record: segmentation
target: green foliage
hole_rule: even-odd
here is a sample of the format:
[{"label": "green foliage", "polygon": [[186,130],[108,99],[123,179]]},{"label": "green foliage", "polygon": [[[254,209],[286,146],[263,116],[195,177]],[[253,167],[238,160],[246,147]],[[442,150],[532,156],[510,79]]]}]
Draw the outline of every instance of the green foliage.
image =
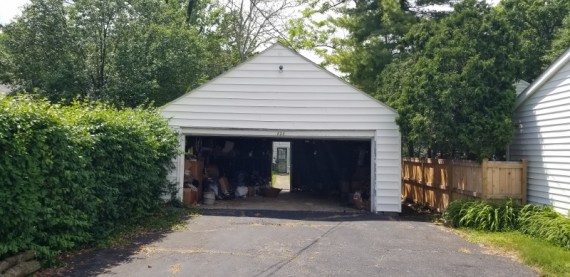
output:
[{"label": "green foliage", "polygon": [[547,65],[551,64],[551,63],[561,55],[562,55],[565,50],[567,50],[570,45],[570,13],[565,19],[562,26],[556,33],[552,42],[552,46],[548,52],[543,58],[543,62]]},{"label": "green foliage", "polygon": [[[479,0],[445,1],[417,1],[395,0],[365,1],[330,1],[309,0],[301,18],[291,19],[289,33],[293,47],[313,50],[324,58],[324,65],[332,65],[345,74],[347,80],[398,110],[398,123],[408,155],[424,155],[427,149],[429,157],[438,153],[445,157],[459,157],[471,159],[488,158],[494,154],[500,156],[511,139],[513,130],[512,117],[515,95],[513,84],[520,79],[531,81],[567,47],[570,40],[568,35],[570,0],[504,0],[494,8]],[[420,6],[433,3],[454,3],[452,12],[432,12]]]},{"label": "green foliage", "polygon": [[4,97],[0,99],[0,156],[0,246],[0,257],[31,249],[37,250],[41,257],[48,260],[62,251],[102,240],[118,227],[141,221],[150,214],[158,210],[162,202],[161,196],[167,193],[170,185],[166,178],[171,168],[172,158],[176,155],[178,140],[165,121],[156,110],[139,108],[119,110],[100,103],[74,103],[68,106],[53,105],[46,101],[27,98]]},{"label": "green foliage", "polygon": [[515,96],[513,85],[520,67],[512,55],[518,42],[517,36],[509,27],[507,22],[493,13],[491,8],[484,3],[472,0],[466,0],[454,6],[455,10],[447,17],[435,22],[428,20],[413,27],[404,40],[410,52],[404,54],[380,76],[378,97],[397,107],[399,115],[398,121],[405,143],[436,150],[447,156],[458,154],[474,159],[486,158],[500,151],[509,143],[512,136],[512,115]]},{"label": "green foliage", "polygon": [[459,227],[467,227],[479,230],[494,231],[504,231],[513,230],[517,228],[518,205],[510,200],[505,203],[500,205],[482,201],[458,200],[449,204],[448,208],[444,214],[444,218],[448,221],[450,225],[456,228]]},{"label": "green foliage", "polygon": [[449,225],[455,228],[461,227],[465,227],[483,231],[499,232],[516,230],[524,234],[550,242],[556,245],[570,250],[570,219],[563,216],[548,206],[539,206],[528,204],[522,207],[510,200],[501,204],[496,204],[483,201],[463,200],[458,200],[450,203],[446,212],[442,215]]},{"label": "green foliage", "polygon": [[[203,13],[207,1],[200,1],[190,20],[187,20],[187,1],[136,0],[132,1],[85,0],[75,1],[51,0],[32,0],[24,8],[21,16],[4,27],[0,44],[0,77],[21,90],[34,91],[54,102],[67,102],[78,97],[105,101],[133,107],[149,102],[161,106],[220,73],[229,66],[235,65],[235,60],[229,59],[219,38],[204,30],[206,24],[212,24]],[[213,54],[205,53],[205,49],[218,51]]]},{"label": "green foliage", "polygon": [[570,219],[563,216],[559,213],[555,211],[552,207],[546,206],[541,207],[532,205],[527,205],[521,209],[518,219],[520,227],[518,230],[522,233],[535,237],[540,238],[570,250]]},{"label": "green foliage", "polygon": [[341,72],[346,73],[346,78],[353,84],[370,93],[376,91],[377,85],[377,77],[392,60],[396,53],[400,53],[405,50],[401,41],[410,28],[419,22],[424,15],[433,16],[435,15],[425,11],[416,5],[429,5],[435,3],[447,3],[451,1],[435,0],[414,1],[400,0],[376,0],[372,1],[305,1],[309,3],[302,13],[303,17],[290,20],[289,38],[293,47],[313,50],[325,59],[324,65],[335,65]]},{"label": "green foliage", "polygon": [[[531,83],[554,59],[544,57],[549,55],[553,50],[553,43],[562,26],[564,18],[570,14],[570,1],[564,0],[502,0],[497,8],[497,15],[503,18],[508,22],[511,29],[518,34],[521,42],[517,46],[518,49],[512,54],[524,64],[521,71],[517,77]],[[567,48],[568,44],[563,47]]]}]

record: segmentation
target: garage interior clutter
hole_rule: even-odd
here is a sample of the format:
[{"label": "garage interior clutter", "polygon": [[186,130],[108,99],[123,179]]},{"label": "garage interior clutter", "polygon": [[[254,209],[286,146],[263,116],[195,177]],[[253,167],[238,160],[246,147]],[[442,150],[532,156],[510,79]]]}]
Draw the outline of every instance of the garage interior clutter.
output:
[{"label": "garage interior clutter", "polygon": [[[277,198],[284,188],[284,193],[304,194],[312,197],[334,201],[339,205],[364,210],[370,210],[371,172],[371,143],[367,140],[290,139],[284,144],[281,140],[269,138],[197,136],[186,136],[184,171],[184,186],[183,201],[186,206],[214,205],[216,201],[232,201],[237,198],[245,199],[257,197]],[[289,186],[276,188],[272,180],[272,176],[289,174]],[[287,148],[274,148],[275,141],[287,146]]]}]

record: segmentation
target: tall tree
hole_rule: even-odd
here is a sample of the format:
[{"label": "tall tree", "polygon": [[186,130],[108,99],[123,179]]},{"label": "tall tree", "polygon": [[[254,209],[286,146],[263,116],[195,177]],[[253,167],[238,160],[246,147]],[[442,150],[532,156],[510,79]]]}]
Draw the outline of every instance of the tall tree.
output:
[{"label": "tall tree", "polygon": [[186,11],[175,1],[171,0],[167,6],[158,12],[142,16],[135,21],[118,30],[118,38],[113,46],[113,60],[109,71],[114,73],[109,75],[108,86],[103,97],[113,102],[123,102],[128,105],[136,105],[150,99],[159,106],[172,100],[204,81],[207,77],[204,68],[208,67],[204,54],[205,42],[199,34],[197,29],[188,25],[185,17]]},{"label": "tall tree", "polygon": [[301,4],[298,0],[225,0],[221,2],[225,9],[224,17],[221,23],[220,30],[229,40],[229,45],[239,56],[240,61],[244,61],[262,46],[266,45],[277,38],[284,38],[284,33],[287,28],[287,20],[296,7]]},{"label": "tall tree", "polygon": [[[519,43],[518,34],[511,29],[504,17],[499,16],[485,3],[472,0],[465,0],[455,6],[455,10],[446,18],[437,23],[425,22],[434,35],[426,36],[410,35],[412,42],[409,47],[420,49],[392,67],[382,77],[384,85],[379,93],[397,106],[399,114],[398,122],[406,143],[435,150],[444,155],[465,155],[470,158],[485,158],[502,150],[512,137],[512,114],[515,95],[512,85],[520,71],[520,64],[514,55]],[[392,78],[399,78],[398,82],[389,82]]]},{"label": "tall tree", "polygon": [[524,65],[518,78],[531,82],[548,66],[549,61],[542,59],[551,49],[552,42],[562,25],[564,18],[570,14],[570,1],[564,0],[502,0],[497,8],[497,13],[505,18],[513,30],[519,34],[521,42],[517,51],[515,52]]},{"label": "tall tree", "polygon": [[2,29],[6,37],[1,41],[6,53],[12,61],[9,68],[12,84],[29,91],[38,88],[56,98],[71,98],[77,93],[85,92],[89,82],[83,62],[76,62],[80,59],[76,46],[78,46],[68,22],[68,12],[63,0],[33,0],[24,10],[22,15],[13,23],[7,25]]},{"label": "tall tree", "polygon": [[324,65],[334,65],[342,72],[346,74],[346,78],[353,84],[369,92],[377,91],[377,77],[396,55],[405,50],[401,46],[401,40],[411,27],[419,22],[420,18],[439,16],[439,12],[433,13],[427,12],[417,5],[425,6],[435,3],[446,3],[450,1],[434,0],[416,1],[416,6],[412,5],[411,1],[403,0],[370,0],[360,1],[338,0],[323,0],[319,1],[309,1],[307,7],[303,12],[303,17],[292,20],[289,32],[291,42],[294,47],[313,50],[324,58]]},{"label": "tall tree", "polygon": [[4,42],[7,37],[5,33],[0,32],[0,83],[10,83],[12,78],[10,70],[11,66],[12,67],[11,63],[11,59],[6,50],[4,44]]},{"label": "tall tree", "polygon": [[188,23],[186,1],[136,0],[127,2],[118,0],[77,0],[73,1],[55,0],[32,0],[17,20],[3,28],[6,36],[2,43],[11,61],[12,84],[28,91],[38,88],[40,93],[54,101],[73,98],[78,96],[104,100],[135,106],[147,101],[154,101],[158,106],[180,95],[207,78],[204,53],[205,43],[204,35],[200,35],[200,25]]},{"label": "tall tree", "polygon": [[552,42],[551,48],[549,50],[543,58],[543,63],[549,65],[557,58],[566,50],[570,47],[570,14],[568,14],[560,28],[556,33]]}]

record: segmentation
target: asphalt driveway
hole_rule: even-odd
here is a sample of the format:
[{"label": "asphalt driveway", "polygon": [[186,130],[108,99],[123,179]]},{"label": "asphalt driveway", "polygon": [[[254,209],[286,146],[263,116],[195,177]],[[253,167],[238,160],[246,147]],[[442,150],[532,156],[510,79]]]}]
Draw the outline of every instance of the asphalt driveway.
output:
[{"label": "asphalt driveway", "polygon": [[76,257],[69,269],[58,274],[68,276],[224,276],[537,276],[532,270],[506,258],[493,255],[483,248],[467,242],[444,228],[429,222],[416,221],[410,218],[365,214],[349,214],[335,213],[219,210],[212,210],[188,220],[186,229],[166,234],[156,234],[139,240],[128,248],[96,250]]}]

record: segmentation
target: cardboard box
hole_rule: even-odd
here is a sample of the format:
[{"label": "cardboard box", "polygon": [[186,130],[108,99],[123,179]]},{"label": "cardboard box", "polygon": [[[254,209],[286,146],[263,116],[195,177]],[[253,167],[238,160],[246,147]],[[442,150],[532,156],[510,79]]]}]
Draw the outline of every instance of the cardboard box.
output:
[{"label": "cardboard box", "polygon": [[198,193],[197,191],[189,188],[184,188],[183,191],[183,202],[184,206],[189,207],[191,207],[197,203],[197,199]]},{"label": "cardboard box", "polygon": [[220,188],[222,193],[226,194],[229,193],[229,183],[226,177],[223,177],[219,179]]},{"label": "cardboard box", "polygon": [[184,171],[186,180],[186,176],[191,176],[189,181],[191,181],[194,179],[198,180],[201,184],[203,177],[204,165],[202,161],[194,160],[185,160]]},{"label": "cardboard box", "polygon": [[248,191],[247,195],[248,197],[252,197],[255,196],[255,187],[251,186],[248,186]]},{"label": "cardboard box", "polygon": [[202,186],[203,179],[204,165],[203,161],[193,160],[185,160],[184,165],[184,182],[191,182],[195,180],[198,181],[197,189],[196,194],[196,201],[202,201],[203,184]]}]

